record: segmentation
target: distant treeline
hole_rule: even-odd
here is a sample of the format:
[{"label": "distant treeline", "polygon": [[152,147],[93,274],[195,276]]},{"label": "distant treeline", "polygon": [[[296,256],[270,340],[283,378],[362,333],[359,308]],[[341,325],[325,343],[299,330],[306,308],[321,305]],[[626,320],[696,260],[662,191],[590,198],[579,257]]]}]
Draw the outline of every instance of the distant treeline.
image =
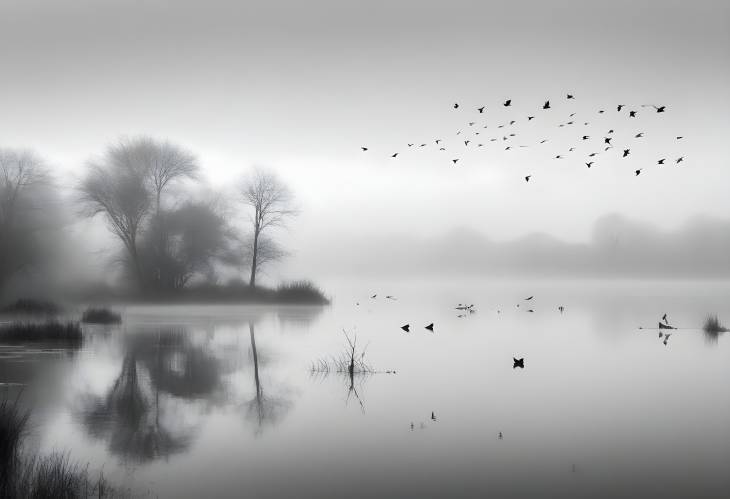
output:
[{"label": "distant treeline", "polygon": [[[403,232],[396,234],[368,235],[339,241],[336,249],[324,245],[313,249],[313,257],[300,254],[300,261],[318,275],[400,277],[446,276],[504,278],[639,278],[730,279],[730,220],[696,216],[674,230],[661,230],[651,224],[632,220],[616,214],[603,216],[595,223],[590,241],[582,243],[567,242],[546,234],[535,233],[507,241],[494,241],[482,233],[469,229],[458,229],[436,237],[418,238]],[[358,254],[357,266],[352,266],[352,254]],[[326,262],[326,266],[318,266],[318,262]]]},{"label": "distant treeline", "polygon": [[[85,217],[102,219],[109,232],[119,243],[119,251],[109,257],[109,271],[98,280],[100,286],[108,286],[108,275],[115,274],[114,264],[118,264],[119,286],[126,296],[173,298],[177,296],[270,296],[278,290],[241,291],[239,286],[218,286],[221,275],[245,277],[249,287],[254,288],[260,268],[288,254],[272,237],[273,229],[285,225],[297,214],[292,194],[275,174],[255,168],[236,185],[234,198],[202,188],[199,161],[192,153],[172,143],[143,136],[119,141],[107,147],[102,155],[87,160],[80,179],[72,183],[53,175],[46,162],[33,151],[0,148],[0,297],[10,295],[14,285],[30,280],[42,287],[51,281],[50,276],[68,273],[61,249],[81,260],[94,252],[97,242],[90,239],[70,240],[66,229]],[[65,275],[67,282],[73,281],[73,276]]]}]

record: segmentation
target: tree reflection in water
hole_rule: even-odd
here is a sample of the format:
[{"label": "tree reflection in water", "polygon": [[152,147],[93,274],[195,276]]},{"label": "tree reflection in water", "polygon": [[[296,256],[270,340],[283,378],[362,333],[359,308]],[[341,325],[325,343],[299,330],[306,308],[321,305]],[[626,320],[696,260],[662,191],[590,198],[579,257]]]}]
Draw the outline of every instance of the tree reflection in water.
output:
[{"label": "tree reflection in water", "polygon": [[203,347],[193,344],[187,331],[178,329],[164,329],[156,333],[144,332],[131,335],[125,345],[126,351],[121,370],[105,397],[87,397],[81,412],[84,426],[92,436],[109,441],[109,451],[123,458],[141,462],[153,460],[185,451],[189,446],[195,429],[181,423],[179,411],[166,410],[178,399],[189,400],[210,399],[221,387],[221,370],[216,358],[208,353]]},{"label": "tree reflection in water", "polygon": [[255,396],[245,404],[246,408],[246,415],[247,419],[253,420],[256,426],[256,433],[261,434],[265,425],[274,426],[282,419],[289,410],[291,406],[291,400],[281,397],[273,397],[266,394],[262,385],[259,368],[259,356],[255,336],[255,326],[253,320],[249,324],[249,329],[253,364]]}]

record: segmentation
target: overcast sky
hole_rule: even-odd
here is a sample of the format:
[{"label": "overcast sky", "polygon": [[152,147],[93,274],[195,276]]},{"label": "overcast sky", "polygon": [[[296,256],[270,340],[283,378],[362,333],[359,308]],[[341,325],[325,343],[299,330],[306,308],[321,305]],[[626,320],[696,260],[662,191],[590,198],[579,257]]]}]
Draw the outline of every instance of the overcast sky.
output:
[{"label": "overcast sky", "polygon": [[[303,214],[289,236],[299,248],[334,237],[403,231],[428,237],[464,225],[500,240],[539,230],[572,241],[588,240],[592,223],[604,213],[617,212],[671,229],[697,213],[727,217],[730,186],[730,5],[727,1],[533,1],[529,2],[447,1],[207,1],[0,0],[0,146],[35,148],[67,179],[78,173],[85,160],[121,135],[148,134],[180,143],[198,155],[210,184],[224,188],[253,164],[277,170],[298,194]],[[500,137],[479,150],[454,135],[472,120],[489,125],[477,140]],[[604,152],[599,143],[609,128],[616,128],[617,148],[586,169],[588,149]],[[515,118],[513,150],[505,152],[497,125]],[[646,135],[625,160],[616,152],[641,131]],[[686,156],[683,165],[655,166],[656,158]],[[640,113],[632,122],[614,109],[621,102]],[[660,115],[640,104],[666,104],[667,112]],[[408,142],[430,144],[416,153],[405,146]],[[583,132],[596,139],[593,146],[578,142]],[[558,128],[575,111],[573,129]],[[448,151],[438,151],[434,138],[448,141]],[[551,115],[540,109],[546,98],[552,101]],[[500,105],[507,97],[514,101],[509,109]],[[528,127],[526,115],[539,116]],[[551,139],[539,150],[537,140]],[[566,154],[566,160],[550,159],[557,154]],[[475,109],[486,105],[484,116]]]}]

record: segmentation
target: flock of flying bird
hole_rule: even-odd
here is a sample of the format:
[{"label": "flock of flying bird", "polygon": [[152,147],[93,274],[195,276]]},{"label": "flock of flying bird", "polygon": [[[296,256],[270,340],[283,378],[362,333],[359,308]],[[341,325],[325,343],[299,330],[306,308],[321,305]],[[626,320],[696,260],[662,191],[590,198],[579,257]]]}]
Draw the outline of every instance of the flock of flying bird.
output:
[{"label": "flock of flying bird", "polygon": [[[504,146],[504,151],[510,151],[521,148],[527,148],[532,146],[523,144],[514,145],[515,137],[518,137],[517,119],[509,119],[503,123],[491,126],[499,131],[496,136],[486,137],[484,130],[490,128],[489,124],[477,122],[475,117],[472,121],[468,121],[465,134],[463,129],[456,132],[459,137],[459,148],[449,145],[448,151],[457,151],[450,160],[453,165],[457,165],[461,159],[458,155],[458,151],[464,151],[469,148],[484,148],[490,143],[497,142]],[[595,165],[599,155],[607,153],[616,147],[620,152],[620,158],[624,159],[631,155],[631,144],[627,143],[615,147],[612,142],[615,131],[612,127],[597,137],[583,132],[576,133],[579,143],[588,143],[596,145],[591,149],[603,149],[593,150],[582,160],[589,169]],[[536,114],[523,117],[525,123],[536,119],[539,113],[547,112],[553,108],[550,100],[546,100]],[[662,157],[657,154],[656,165],[665,165],[667,161],[671,161],[678,165],[684,161],[685,156],[678,156],[674,158]],[[624,115],[629,119],[637,119],[639,111],[635,110],[623,111],[625,104],[618,104],[615,111]],[[560,122],[557,126],[562,128],[576,125],[576,112],[571,112],[565,121]],[[447,151],[447,143],[442,138],[434,138],[432,143],[440,151]],[[667,105],[643,104],[643,108],[652,107],[655,113],[666,113]],[[559,153],[552,159],[561,160],[578,148],[574,144],[564,152]],[[409,149],[416,149],[427,148],[431,142],[406,143]],[[486,105],[473,109],[480,117],[487,112]],[[634,141],[644,138],[645,131],[632,132]],[[512,108],[512,100],[508,99],[501,104],[505,108]],[[453,104],[453,110],[461,110],[462,106],[458,102]],[[571,101],[575,99],[573,94],[567,93],[566,101]],[[640,175],[644,167],[634,169],[635,176]],[[394,152],[389,156],[394,159],[398,158],[401,152]],[[537,145],[545,144],[550,139],[542,138]],[[524,176],[525,182],[529,182],[533,175],[529,174]],[[603,109],[599,109],[596,114],[603,115],[608,111]],[[366,152],[371,149],[366,146],[361,146],[361,151]],[[675,136],[675,140],[681,140],[683,136]],[[587,126],[591,123],[584,120],[583,125]],[[595,142],[601,139],[598,146]]]}]

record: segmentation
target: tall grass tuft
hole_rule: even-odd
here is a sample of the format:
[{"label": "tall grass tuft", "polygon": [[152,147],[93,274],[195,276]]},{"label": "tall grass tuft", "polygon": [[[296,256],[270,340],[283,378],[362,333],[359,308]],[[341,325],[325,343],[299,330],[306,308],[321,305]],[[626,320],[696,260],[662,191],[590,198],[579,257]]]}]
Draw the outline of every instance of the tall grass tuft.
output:
[{"label": "tall grass tuft", "polygon": [[[3,400],[0,404],[0,466],[4,471],[0,476],[0,492],[4,491],[8,473],[12,473],[16,471],[19,464],[20,456],[20,446],[25,433],[29,417],[29,412],[21,410],[17,401],[12,402],[8,400]],[[0,497],[5,497],[1,493]]]},{"label": "tall grass tuft", "polygon": [[707,333],[715,334],[720,333],[728,332],[730,330],[721,324],[717,315],[708,315],[703,326],[703,330]]},{"label": "tall grass tuft", "polygon": [[57,341],[80,346],[83,338],[82,331],[78,322],[67,322],[49,321],[42,323],[31,323],[15,322],[8,325],[0,326],[0,341],[17,342],[53,342]]},{"label": "tall grass tuft", "polygon": [[311,281],[303,280],[279,284],[274,293],[278,302],[283,303],[318,304],[327,304],[331,301],[325,295],[322,290],[315,285]]},{"label": "tall grass tuft", "polygon": [[61,312],[61,308],[56,304],[52,302],[27,298],[23,298],[15,301],[0,308],[0,314],[15,315],[33,315],[56,316]]},{"label": "tall grass tuft", "polygon": [[4,499],[19,499],[31,498],[36,499],[98,497],[122,497],[121,492],[109,486],[102,474],[94,480],[87,469],[71,461],[66,453],[57,452],[46,456],[25,455],[22,451],[23,439],[27,433],[27,428],[30,412],[21,409],[17,399],[13,402],[6,400],[0,403],[0,497]]},{"label": "tall grass tuft", "polygon": [[82,315],[82,323],[99,324],[120,324],[122,321],[121,315],[107,308],[96,308],[90,307],[85,310]]}]

